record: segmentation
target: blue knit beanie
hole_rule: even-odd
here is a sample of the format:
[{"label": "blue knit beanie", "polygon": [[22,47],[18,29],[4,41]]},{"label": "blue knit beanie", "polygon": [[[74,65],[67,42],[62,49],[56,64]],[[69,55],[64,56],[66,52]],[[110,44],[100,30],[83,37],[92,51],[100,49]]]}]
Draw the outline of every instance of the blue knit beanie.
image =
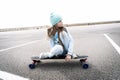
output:
[{"label": "blue knit beanie", "polygon": [[56,24],[63,19],[62,18],[60,15],[53,13],[51,13],[50,17],[50,21],[52,25],[52,26]]}]

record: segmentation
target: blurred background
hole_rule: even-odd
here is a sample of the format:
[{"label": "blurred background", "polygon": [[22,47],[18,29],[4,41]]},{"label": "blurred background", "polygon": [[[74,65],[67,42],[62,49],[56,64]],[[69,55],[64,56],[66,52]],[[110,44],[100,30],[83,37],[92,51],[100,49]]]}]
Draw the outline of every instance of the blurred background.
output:
[{"label": "blurred background", "polygon": [[64,24],[81,23],[94,22],[109,21],[113,21],[120,20],[120,13],[119,9],[120,5],[119,4],[119,0],[0,0],[0,29],[5,28],[10,28],[27,27],[39,26],[46,25],[51,25],[50,22],[50,13],[53,12],[57,13],[63,17],[63,20]]}]

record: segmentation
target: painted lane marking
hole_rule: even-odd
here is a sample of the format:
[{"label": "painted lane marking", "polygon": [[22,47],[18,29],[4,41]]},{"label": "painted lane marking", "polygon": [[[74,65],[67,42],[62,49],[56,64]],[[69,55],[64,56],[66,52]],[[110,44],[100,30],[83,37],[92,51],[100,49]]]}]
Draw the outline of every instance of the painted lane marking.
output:
[{"label": "painted lane marking", "polygon": [[0,79],[3,80],[31,80],[27,78],[26,78],[16,75],[3,71],[0,71]]},{"label": "painted lane marking", "polygon": [[106,34],[104,34],[104,35],[113,46],[120,55],[120,48],[110,37]]},{"label": "painted lane marking", "polygon": [[6,51],[12,49],[20,47],[34,43],[39,42],[41,40],[36,40],[34,41],[33,41],[19,45],[11,47],[5,49],[1,49],[0,52]]}]

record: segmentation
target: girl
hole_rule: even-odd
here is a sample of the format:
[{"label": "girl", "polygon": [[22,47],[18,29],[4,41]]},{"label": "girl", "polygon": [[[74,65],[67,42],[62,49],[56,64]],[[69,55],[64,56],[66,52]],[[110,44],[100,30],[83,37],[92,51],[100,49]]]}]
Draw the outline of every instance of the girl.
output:
[{"label": "girl", "polygon": [[63,24],[61,16],[58,15],[54,13],[51,13],[50,19],[52,26],[52,27],[47,30],[48,36],[50,38],[50,42],[51,48],[50,52],[46,53],[41,53],[39,57],[40,59],[47,58],[52,58],[54,56],[62,56],[60,55],[64,56],[66,61],[70,61],[73,55],[73,41],[72,37],[68,32],[64,26],[63,28]]}]

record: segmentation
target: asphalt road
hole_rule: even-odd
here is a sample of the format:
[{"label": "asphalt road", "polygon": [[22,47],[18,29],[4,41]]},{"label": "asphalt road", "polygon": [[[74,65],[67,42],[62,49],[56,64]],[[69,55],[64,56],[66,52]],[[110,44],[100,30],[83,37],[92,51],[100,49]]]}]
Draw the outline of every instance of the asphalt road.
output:
[{"label": "asphalt road", "polygon": [[50,49],[49,45],[49,41],[46,36],[46,29],[37,30],[25,31],[5,32],[1,32],[0,35],[0,71],[4,71],[13,74],[21,76],[25,78],[29,78],[31,80],[120,80],[120,54],[113,46],[104,35],[105,34],[111,38],[119,47],[120,45],[120,24],[105,24],[103,25],[97,25],[85,26],[81,27],[81,26],[67,28],[69,32],[70,32],[74,39],[74,53],[81,55],[88,55],[88,61],[87,61],[90,67],[87,69],[83,69],[81,65],[80,66],[79,61],[73,61],[69,62],[61,61],[45,61],[43,62],[34,69],[33,70],[29,69],[28,65],[32,62],[30,58],[33,55],[38,55],[42,52],[48,52]]}]

